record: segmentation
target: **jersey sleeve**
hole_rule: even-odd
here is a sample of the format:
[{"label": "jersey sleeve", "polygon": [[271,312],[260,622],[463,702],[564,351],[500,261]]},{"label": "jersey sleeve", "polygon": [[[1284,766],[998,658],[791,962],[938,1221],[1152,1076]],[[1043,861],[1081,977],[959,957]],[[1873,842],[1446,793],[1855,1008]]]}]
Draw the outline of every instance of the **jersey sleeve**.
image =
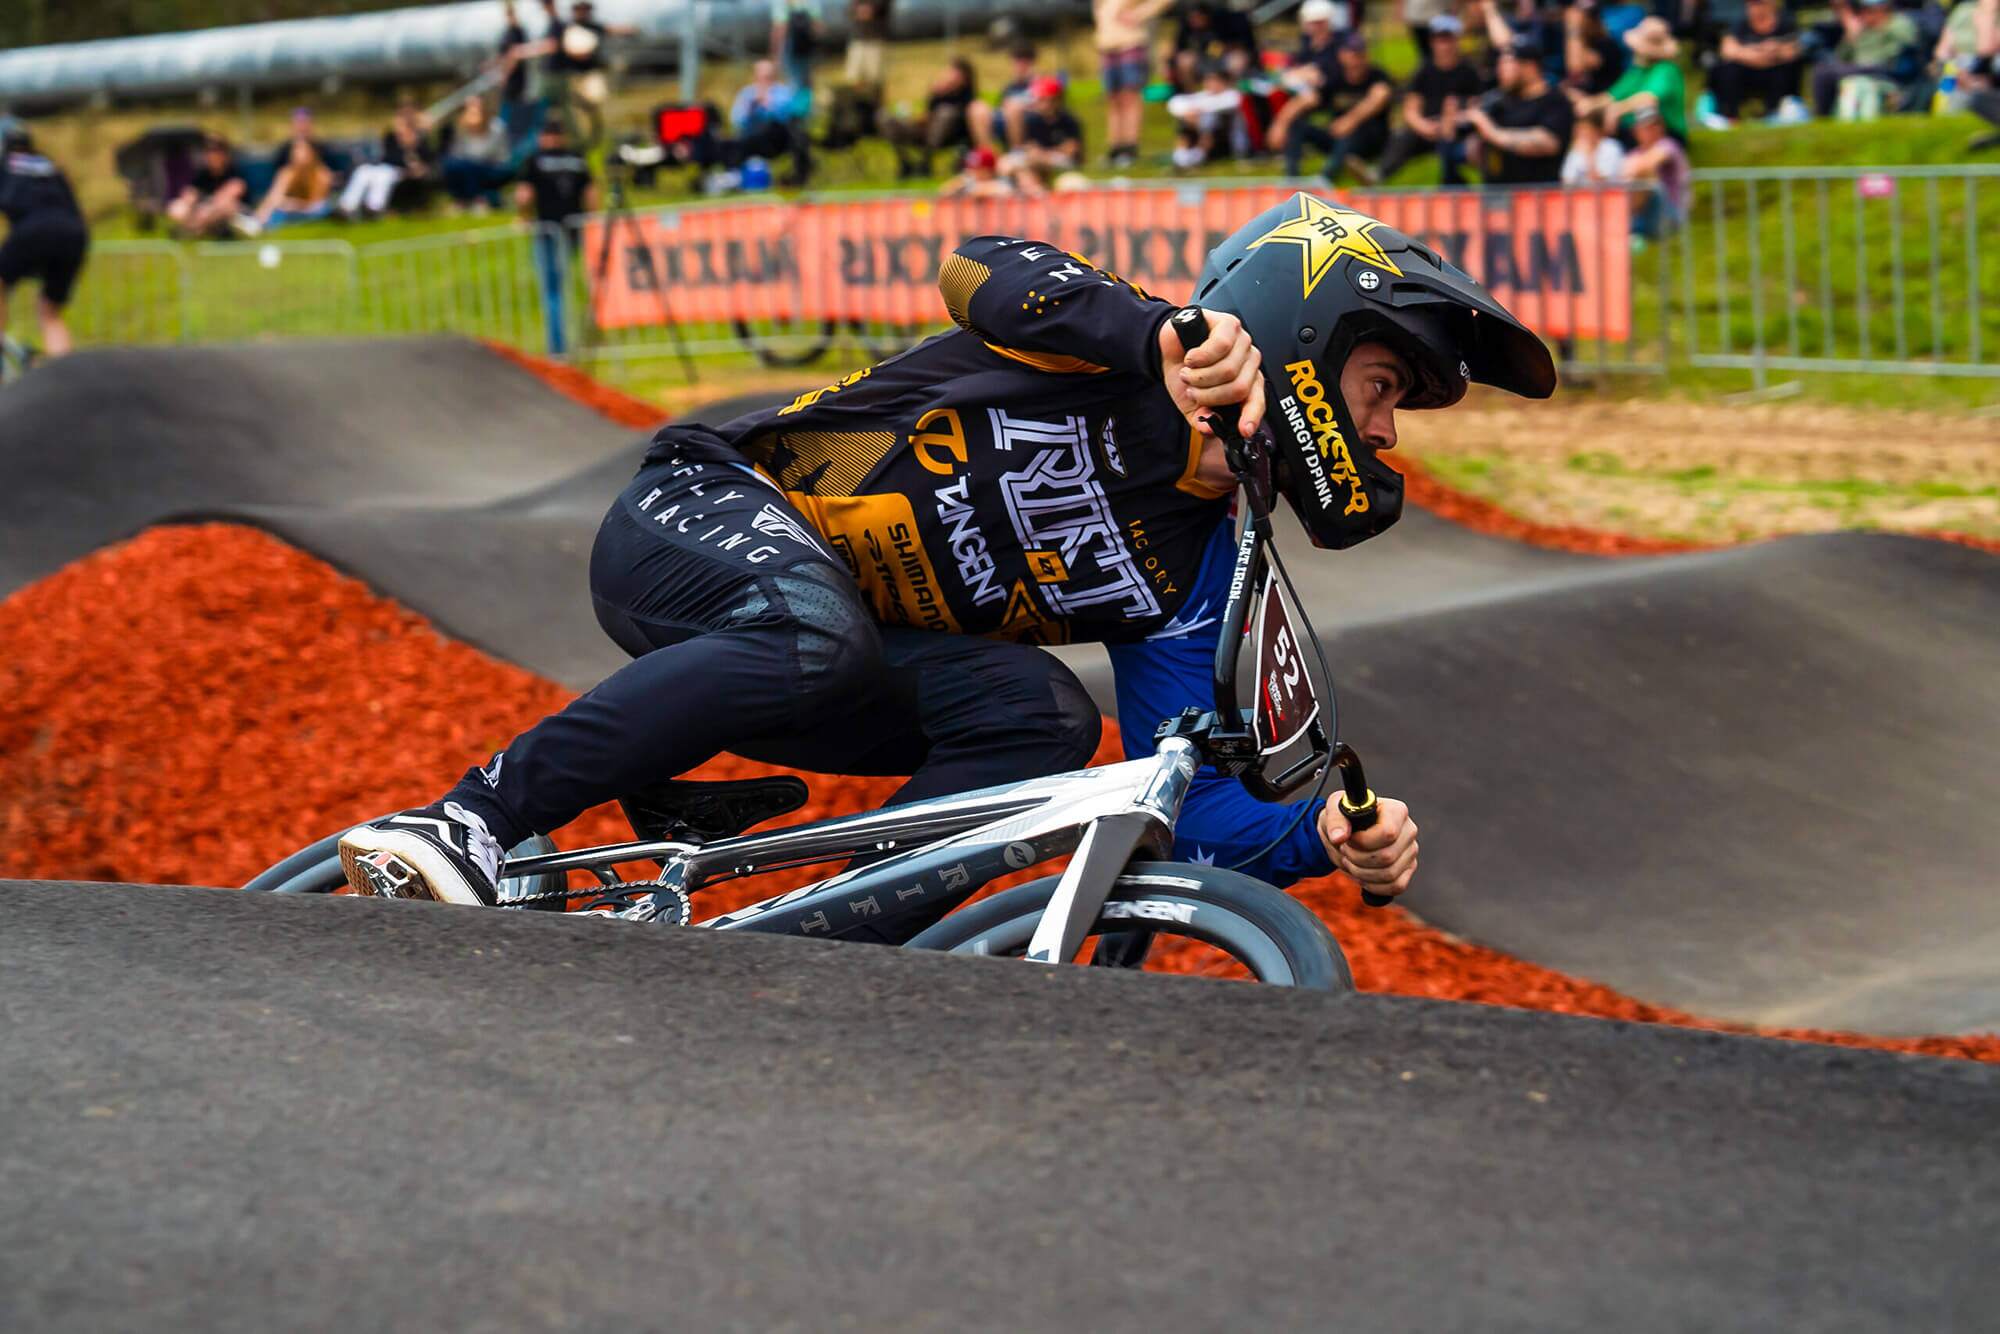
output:
[{"label": "jersey sleeve", "polygon": [[1158,328],[1174,311],[1173,304],[1148,296],[1142,289],[1051,243],[985,235],[964,241],[940,267],[939,287],[955,324],[981,338],[997,355],[1051,373],[1130,373],[1159,381]]},{"label": "jersey sleeve", "polygon": [[[1233,549],[1229,524],[1223,523],[1210,545],[1199,581],[1174,621],[1147,641],[1107,646],[1114,672],[1120,726],[1127,759],[1153,754],[1153,734],[1159,723],[1191,707],[1212,708],[1212,663],[1226,607],[1228,576]],[[1301,819],[1300,806],[1264,803],[1251,796],[1238,781],[1205,767],[1195,776],[1176,829],[1175,859],[1236,869],[1280,887],[1331,873],[1333,865],[1315,831],[1323,800],[1313,801]],[[1276,846],[1245,863],[1276,839]]]}]

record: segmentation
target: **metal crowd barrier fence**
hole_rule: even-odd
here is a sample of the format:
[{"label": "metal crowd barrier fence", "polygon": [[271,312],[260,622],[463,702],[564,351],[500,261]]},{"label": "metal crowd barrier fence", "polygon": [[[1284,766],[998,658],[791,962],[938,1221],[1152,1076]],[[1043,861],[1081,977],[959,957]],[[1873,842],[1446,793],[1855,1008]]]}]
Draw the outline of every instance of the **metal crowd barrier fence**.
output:
[{"label": "metal crowd barrier fence", "polygon": [[[640,363],[734,358],[801,367],[829,355],[856,364],[888,355],[945,325],[927,281],[937,248],[908,219],[938,231],[947,206],[902,195],[838,195],[782,204],[699,204],[596,217],[580,230],[500,224],[462,233],[356,245],[343,240],[267,240],[183,246],[157,240],[97,243],[71,311],[82,344],[459,333],[623,372]],[[1350,199],[1365,211],[1371,202],[1475,272],[1511,263],[1545,326],[1584,331],[1557,341],[1569,371],[1663,372],[1679,366],[1747,370],[1760,388],[1772,373],[1817,372],[2000,377],[2000,243],[2000,166],[1697,170],[1687,217],[1676,226],[1605,250],[1632,205],[1592,195],[1552,196],[1527,210],[1496,192],[1361,192]],[[1153,196],[1171,190],[1181,230],[1140,208],[1139,192],[1108,191],[1044,218],[1024,203],[1009,223],[1084,226],[1107,253],[1092,256],[1177,299],[1193,276],[1164,255],[1194,255],[1245,184],[1147,183]],[[758,264],[769,247],[796,242],[812,212],[859,220],[852,236],[837,227],[789,261],[752,275],[757,299],[733,304],[716,296],[731,263]],[[1596,238],[1579,282],[1565,278],[1565,238]],[[1630,270],[1605,283],[1610,254],[1630,245]],[[28,328],[29,303],[16,301],[11,328]],[[882,282],[858,293],[856,273]]]}]

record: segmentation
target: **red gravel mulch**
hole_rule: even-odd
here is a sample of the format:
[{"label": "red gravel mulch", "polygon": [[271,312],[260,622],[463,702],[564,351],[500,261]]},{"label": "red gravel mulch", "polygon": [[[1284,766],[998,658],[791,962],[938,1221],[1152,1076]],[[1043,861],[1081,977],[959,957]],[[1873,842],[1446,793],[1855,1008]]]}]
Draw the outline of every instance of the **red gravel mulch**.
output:
[{"label": "red gravel mulch", "polygon": [[[0,604],[0,876],[236,885],[296,848],[343,824],[433,798],[464,769],[569,697],[562,688],[441,636],[422,619],[273,537],[244,527],[206,524],[160,528],[89,556]],[[1444,935],[1398,910],[1362,910],[1353,884],[1336,877],[1295,887],[1344,944],[1361,988],[1633,1020],[1719,1027]],[[1895,1040],[1789,1031],[1784,1036],[2000,1061],[2000,1038]],[[894,785],[888,780],[814,777],[810,818],[877,805]],[[599,809],[559,835],[571,847],[628,836],[615,811]],[[721,911],[779,888],[748,882],[704,895],[704,911]],[[706,777],[746,776],[764,769],[727,758],[701,770]],[[1162,961],[1176,971],[1207,971],[1208,960],[1191,950]],[[1116,737],[1108,734],[1100,759],[1115,758]]]}]

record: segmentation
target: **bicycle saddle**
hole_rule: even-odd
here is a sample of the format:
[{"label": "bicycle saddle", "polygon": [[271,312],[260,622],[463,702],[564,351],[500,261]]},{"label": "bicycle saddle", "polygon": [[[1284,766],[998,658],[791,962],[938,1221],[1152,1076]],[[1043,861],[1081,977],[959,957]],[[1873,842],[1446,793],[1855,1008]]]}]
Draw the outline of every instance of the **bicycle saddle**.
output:
[{"label": "bicycle saddle", "polygon": [[620,799],[619,803],[636,834],[642,839],[677,842],[705,842],[733,836],[757,824],[800,808],[809,797],[808,785],[796,777],[782,775],[763,778],[715,782],[672,780],[645,788]]}]

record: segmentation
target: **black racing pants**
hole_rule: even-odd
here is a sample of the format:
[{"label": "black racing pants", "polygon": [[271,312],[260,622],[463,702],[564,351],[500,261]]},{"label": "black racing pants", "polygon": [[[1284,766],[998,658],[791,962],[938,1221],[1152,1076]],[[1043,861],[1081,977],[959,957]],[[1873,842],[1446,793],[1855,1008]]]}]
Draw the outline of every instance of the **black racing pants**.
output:
[{"label": "black racing pants", "polygon": [[607,512],[592,553],[590,582],[599,622],[634,661],[519,737],[485,767],[469,769],[449,796],[484,816],[504,847],[568,823],[585,809],[690,770],[724,750],[763,762],[826,773],[911,776],[892,800],[909,802],[1088,765],[1099,738],[1100,716],[1084,688],[1057,659],[1035,647],[878,624],[847,569],[778,491],[746,470],[714,463],[672,461],[644,468]]}]

